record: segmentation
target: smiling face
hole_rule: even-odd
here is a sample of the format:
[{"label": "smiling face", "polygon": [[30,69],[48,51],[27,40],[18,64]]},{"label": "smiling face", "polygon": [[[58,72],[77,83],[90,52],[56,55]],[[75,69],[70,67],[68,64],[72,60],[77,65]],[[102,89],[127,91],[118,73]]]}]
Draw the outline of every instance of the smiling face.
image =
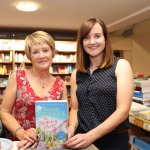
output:
[{"label": "smiling face", "polygon": [[49,69],[50,65],[51,67],[52,61],[52,51],[49,45],[45,43],[41,44],[33,45],[31,48],[31,57],[32,65],[36,68],[40,70],[44,70]]},{"label": "smiling face", "polygon": [[83,40],[83,47],[86,52],[89,56],[90,57],[100,57],[98,56],[102,55],[103,51],[105,47],[105,39],[104,37],[102,28],[99,23],[95,23],[95,24],[89,33]]}]

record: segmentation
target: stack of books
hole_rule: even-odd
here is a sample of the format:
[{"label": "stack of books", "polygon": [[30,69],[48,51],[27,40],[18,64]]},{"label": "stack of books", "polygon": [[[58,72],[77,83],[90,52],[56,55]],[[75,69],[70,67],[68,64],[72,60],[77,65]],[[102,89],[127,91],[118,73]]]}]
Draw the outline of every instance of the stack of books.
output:
[{"label": "stack of books", "polygon": [[133,136],[131,134],[130,138],[130,141],[129,141],[131,145],[131,150],[149,150],[150,148],[150,137],[146,136],[147,137],[141,137]]},{"label": "stack of books", "polygon": [[142,80],[140,81],[134,81],[134,88],[133,101],[136,102],[140,103],[147,106],[150,106],[150,80]]},{"label": "stack of books", "polygon": [[149,110],[149,107],[146,106],[135,102],[133,101],[131,105],[130,112],[128,112],[132,115],[139,115],[140,111],[144,111]]}]

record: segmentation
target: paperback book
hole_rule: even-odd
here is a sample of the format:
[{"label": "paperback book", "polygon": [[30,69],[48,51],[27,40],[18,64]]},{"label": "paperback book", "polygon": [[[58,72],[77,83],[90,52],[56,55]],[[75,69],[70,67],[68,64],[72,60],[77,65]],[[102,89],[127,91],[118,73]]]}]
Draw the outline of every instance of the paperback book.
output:
[{"label": "paperback book", "polygon": [[37,149],[42,149],[59,148],[64,148],[64,144],[67,139],[68,125],[68,104],[67,100],[54,100],[50,101],[36,101],[35,104],[36,125],[37,139]]},{"label": "paperback book", "polygon": [[137,86],[150,86],[150,80],[143,80],[139,81],[134,81],[134,85]]}]

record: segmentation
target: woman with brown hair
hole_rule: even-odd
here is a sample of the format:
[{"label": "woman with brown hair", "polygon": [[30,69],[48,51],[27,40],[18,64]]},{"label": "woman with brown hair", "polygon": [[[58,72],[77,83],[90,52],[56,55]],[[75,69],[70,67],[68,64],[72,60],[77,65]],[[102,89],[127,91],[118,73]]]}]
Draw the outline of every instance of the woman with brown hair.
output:
[{"label": "woman with brown hair", "polygon": [[105,23],[101,20],[97,18],[90,18],[82,24],[78,33],[77,44],[77,67],[72,74],[71,81],[71,108],[69,122],[69,128],[68,137],[69,139],[66,143],[66,147],[73,148],[77,149],[86,147],[92,143],[96,146],[101,150],[128,150],[129,134],[128,136],[129,123],[128,116],[132,100],[133,90],[133,76],[131,68],[128,62],[124,59],[120,59],[114,56],[109,39],[109,35]]}]

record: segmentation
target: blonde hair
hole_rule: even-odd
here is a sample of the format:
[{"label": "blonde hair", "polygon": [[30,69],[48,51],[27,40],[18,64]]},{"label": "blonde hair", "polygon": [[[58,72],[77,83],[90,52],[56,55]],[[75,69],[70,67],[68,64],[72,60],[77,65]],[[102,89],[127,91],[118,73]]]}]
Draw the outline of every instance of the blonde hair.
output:
[{"label": "blonde hair", "polygon": [[55,55],[55,43],[53,39],[47,32],[41,31],[37,31],[29,35],[25,38],[25,52],[28,59],[31,60],[31,47],[34,45],[41,44],[45,43],[49,45],[52,50],[52,57],[56,56]]}]

